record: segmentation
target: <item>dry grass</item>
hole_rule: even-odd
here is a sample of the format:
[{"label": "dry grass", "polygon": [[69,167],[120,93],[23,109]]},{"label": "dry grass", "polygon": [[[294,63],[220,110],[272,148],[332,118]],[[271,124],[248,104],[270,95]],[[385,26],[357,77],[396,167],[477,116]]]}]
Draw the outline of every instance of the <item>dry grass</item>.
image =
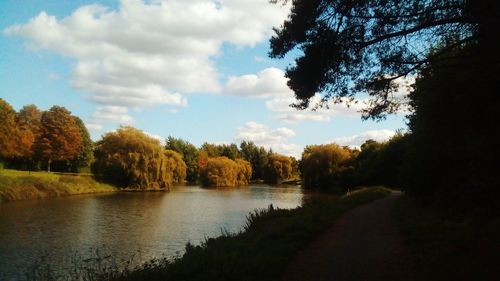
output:
[{"label": "dry grass", "polygon": [[2,169],[0,172],[0,201],[7,201],[31,199],[37,199],[51,197],[55,197],[79,194],[107,192],[111,192],[116,191],[116,188],[110,185],[98,182],[89,174],[62,174],[42,172],[33,172]]}]

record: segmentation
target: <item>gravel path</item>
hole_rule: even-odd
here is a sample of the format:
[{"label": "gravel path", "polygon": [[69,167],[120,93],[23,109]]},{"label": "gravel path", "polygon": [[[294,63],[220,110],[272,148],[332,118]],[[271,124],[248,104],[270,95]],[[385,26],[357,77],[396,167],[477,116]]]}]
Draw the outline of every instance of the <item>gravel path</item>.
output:
[{"label": "gravel path", "polygon": [[344,214],[336,221],[335,225],[310,244],[295,257],[284,276],[284,280],[289,281],[297,280],[304,281],[310,280],[319,281],[325,280],[344,281],[358,281],[381,280],[388,281],[405,280],[412,280],[412,264],[409,254],[396,228],[392,222],[390,208],[401,194],[398,192],[394,192],[388,196],[377,200],[369,204],[354,209]]}]

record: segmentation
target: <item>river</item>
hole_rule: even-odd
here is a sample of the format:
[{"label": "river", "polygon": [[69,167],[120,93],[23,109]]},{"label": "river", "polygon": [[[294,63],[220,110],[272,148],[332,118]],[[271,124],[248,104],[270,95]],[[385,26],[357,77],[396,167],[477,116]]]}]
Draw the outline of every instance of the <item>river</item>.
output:
[{"label": "river", "polygon": [[181,255],[187,241],[198,245],[208,237],[217,237],[225,230],[232,233],[240,231],[245,223],[247,214],[256,209],[265,208],[271,204],[280,208],[294,208],[301,205],[306,196],[299,187],[272,187],[265,185],[251,185],[247,187],[228,189],[204,189],[197,186],[189,186],[175,187],[171,192],[120,193],[74,196],[50,199],[11,202],[0,204],[0,280],[17,280],[43,255],[59,264],[67,262],[77,251],[82,256],[97,248],[119,260],[133,258],[133,262],[142,262],[156,257]]}]

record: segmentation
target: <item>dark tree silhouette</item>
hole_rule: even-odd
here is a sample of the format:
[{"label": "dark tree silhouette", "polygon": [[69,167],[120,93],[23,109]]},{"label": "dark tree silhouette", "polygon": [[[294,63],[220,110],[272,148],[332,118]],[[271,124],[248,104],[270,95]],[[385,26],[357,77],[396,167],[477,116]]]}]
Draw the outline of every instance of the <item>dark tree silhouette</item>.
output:
[{"label": "dark tree silhouette", "polygon": [[[356,1],[347,0],[293,0],[290,16],[279,29],[275,29],[276,34],[271,40],[271,57],[281,58],[297,47],[304,53],[286,70],[286,76],[290,79],[288,85],[294,91],[298,101],[294,106],[300,109],[308,108],[311,97],[318,93],[322,94],[322,103],[331,99],[336,102],[353,101],[357,93],[368,93],[371,97],[369,105],[364,111],[364,118],[384,118],[386,114],[396,112],[402,103],[393,96],[398,87],[398,78],[414,75],[421,69],[431,66],[433,62],[449,59],[445,54],[466,44],[477,44],[481,46],[481,64],[490,64],[497,65],[500,61],[500,27],[500,1],[482,0],[373,0]],[[275,0],[272,2],[289,2]]]}]

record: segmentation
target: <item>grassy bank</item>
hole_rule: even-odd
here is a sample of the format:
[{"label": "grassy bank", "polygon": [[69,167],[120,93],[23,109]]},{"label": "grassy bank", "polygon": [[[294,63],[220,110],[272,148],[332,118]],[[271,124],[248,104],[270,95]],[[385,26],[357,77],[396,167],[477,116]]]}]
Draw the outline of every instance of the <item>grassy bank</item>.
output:
[{"label": "grassy bank", "polygon": [[90,193],[111,192],[117,190],[113,186],[98,182],[91,177],[93,176],[86,174],[82,175],[50,173],[44,172],[31,172],[5,169],[0,170],[0,201],[7,201],[53,197]]},{"label": "grassy bank", "polygon": [[424,207],[409,198],[403,197],[396,205],[394,209],[394,215],[404,238],[415,258],[420,276],[415,280],[432,280],[436,281],[453,280],[497,280],[500,275],[498,264],[500,260],[500,219],[463,218],[449,219],[428,207]]}]

